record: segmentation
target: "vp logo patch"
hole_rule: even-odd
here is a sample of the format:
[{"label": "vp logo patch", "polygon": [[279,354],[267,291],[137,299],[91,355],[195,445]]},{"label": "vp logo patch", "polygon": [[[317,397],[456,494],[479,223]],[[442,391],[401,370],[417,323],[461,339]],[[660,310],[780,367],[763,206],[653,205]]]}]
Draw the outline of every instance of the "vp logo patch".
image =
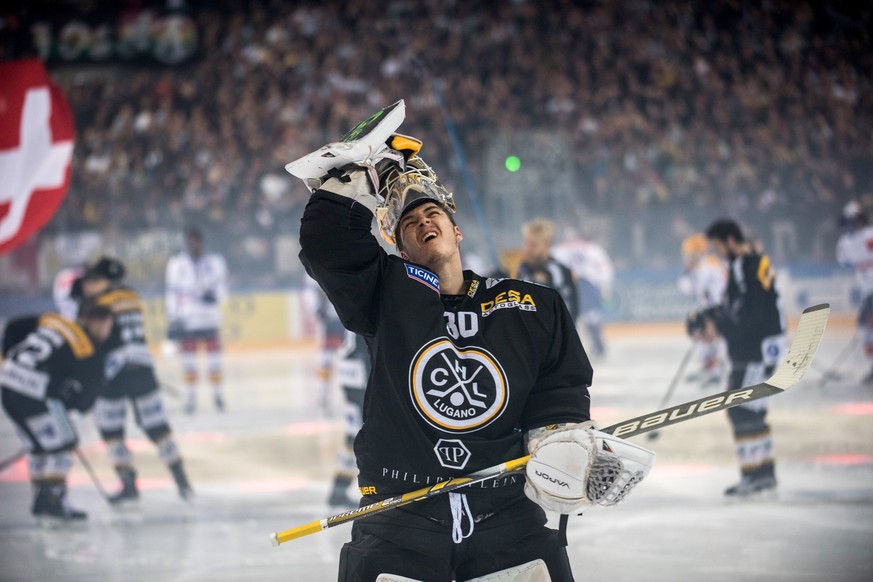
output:
[{"label": "vp logo patch", "polygon": [[471,453],[461,440],[455,439],[440,439],[435,445],[434,450],[441,466],[450,469],[463,469],[471,457]]},{"label": "vp logo patch", "polygon": [[506,408],[509,396],[507,380],[503,369],[493,356],[483,348],[473,347],[459,350],[448,338],[442,337],[432,341],[418,351],[410,367],[409,383],[411,396],[416,409],[425,421],[437,429],[457,433],[467,433],[483,428],[499,417]]}]

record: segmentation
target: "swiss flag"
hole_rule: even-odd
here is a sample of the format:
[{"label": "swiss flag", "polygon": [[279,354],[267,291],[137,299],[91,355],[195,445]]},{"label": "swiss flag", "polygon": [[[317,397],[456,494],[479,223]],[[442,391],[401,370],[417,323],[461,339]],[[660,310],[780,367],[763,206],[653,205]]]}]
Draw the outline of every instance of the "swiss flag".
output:
[{"label": "swiss flag", "polygon": [[74,126],[72,113],[69,105],[57,86],[52,83],[41,61],[36,58],[0,63],[0,173],[0,254],[7,253],[25,241],[52,219],[69,187],[74,139]]}]

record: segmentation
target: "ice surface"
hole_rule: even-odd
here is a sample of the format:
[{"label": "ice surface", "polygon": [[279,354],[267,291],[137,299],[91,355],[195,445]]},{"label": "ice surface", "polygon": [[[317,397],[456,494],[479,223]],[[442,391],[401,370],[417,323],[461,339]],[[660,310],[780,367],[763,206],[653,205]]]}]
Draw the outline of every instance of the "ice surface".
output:
[{"label": "ice surface", "polygon": [[[338,411],[332,418],[319,412],[314,349],[239,351],[227,355],[227,412],[214,412],[207,390],[201,389],[200,408],[192,418],[181,413],[181,402],[168,392],[165,399],[197,496],[191,505],[180,500],[154,448],[134,426],[131,443],[141,479],[142,499],[136,509],[114,510],[105,503],[78,462],[71,473],[71,501],[91,514],[87,526],[50,530],[35,526],[29,514],[30,490],[23,462],[0,473],[0,580],[85,581],[164,581],[335,580],[340,546],[350,537],[348,524],[272,548],[268,535],[333,514],[325,502],[341,433]],[[738,478],[724,412],[662,430],[658,440],[634,439],[659,453],[653,472],[622,506],[592,510],[570,521],[569,552],[577,580],[644,581],[707,580],[873,581],[873,388],[859,384],[868,369],[859,348],[840,367],[841,378],[821,386],[821,374],[851,340],[850,327],[828,329],[814,367],[796,388],[771,400],[771,416],[777,454],[778,496],[740,503],[724,501],[722,490]],[[657,407],[689,343],[675,330],[622,329],[611,333],[608,358],[596,363],[592,396],[597,418],[605,425]],[[85,453],[107,489],[118,485],[89,417],[78,420]],[[0,459],[13,454],[19,445],[8,419],[0,414]],[[180,372],[175,359],[159,359],[160,376],[178,391]],[[676,403],[707,394],[692,382],[682,382],[673,397]],[[339,411],[340,395],[333,394],[333,409]]]}]

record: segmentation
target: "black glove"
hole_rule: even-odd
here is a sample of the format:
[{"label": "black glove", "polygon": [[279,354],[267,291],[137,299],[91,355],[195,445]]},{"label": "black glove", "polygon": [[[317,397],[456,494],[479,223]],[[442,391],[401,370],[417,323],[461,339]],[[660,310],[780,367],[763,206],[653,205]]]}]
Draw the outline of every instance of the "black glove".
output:
[{"label": "black glove", "polygon": [[690,337],[694,337],[704,332],[705,328],[705,322],[702,311],[696,310],[689,313],[686,319],[686,327],[687,333]]},{"label": "black glove", "polygon": [[710,319],[718,328],[718,321],[724,317],[725,314],[723,306],[715,306],[700,310],[692,311],[688,316],[686,322],[686,328],[689,336],[693,337],[704,333],[706,326],[706,321]]},{"label": "black glove", "polygon": [[86,412],[87,408],[84,397],[84,387],[78,380],[71,378],[67,378],[61,386],[60,391],[61,399],[65,406],[68,410],[73,409],[78,410],[81,412]]},{"label": "black glove", "polygon": [[215,304],[217,301],[217,297],[214,291],[208,290],[203,293],[201,297],[201,301],[206,304]]},{"label": "black glove", "polygon": [[167,330],[167,339],[171,341],[178,341],[181,337],[183,333],[184,329],[184,323],[180,320],[171,320],[168,325]]}]

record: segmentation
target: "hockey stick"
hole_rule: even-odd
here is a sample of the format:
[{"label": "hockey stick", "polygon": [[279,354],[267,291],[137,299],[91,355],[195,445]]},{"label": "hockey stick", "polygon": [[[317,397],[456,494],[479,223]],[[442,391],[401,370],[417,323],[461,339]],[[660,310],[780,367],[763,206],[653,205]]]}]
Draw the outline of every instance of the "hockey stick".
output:
[{"label": "hockey stick", "polygon": [[75,448],[74,451],[79,460],[85,469],[100,495],[108,502],[110,501],[110,496],[104,488],[92,467],[90,463],[79,448]]},{"label": "hockey stick", "polygon": [[28,453],[28,449],[22,448],[10,457],[0,462],[0,472],[4,471],[7,468],[15,463],[22,458]]},{"label": "hockey stick", "polygon": [[[675,389],[684,373],[684,371],[695,349],[695,345],[693,343],[686,352],[671,382],[658,407],[660,409],[664,407],[669,401]],[[658,438],[659,434],[657,430],[652,430],[647,436],[648,440],[655,440]]]},{"label": "hockey stick", "polygon": [[179,400],[185,399],[181,390],[175,386],[167,383],[161,380],[158,380],[158,383],[161,390],[166,393],[174,399]]},{"label": "hockey stick", "polygon": [[[804,309],[786,357],[780,364],[772,376],[763,383],[724,392],[633,418],[601,429],[605,433],[625,438],[634,436],[756,400],[781,393],[793,387],[802,377],[811,364],[822,338],[830,311],[828,303]],[[523,471],[531,456],[525,456],[463,476],[439,483],[287,530],[270,534],[270,540],[274,546],[370,515],[379,513],[484,481]]]}]

